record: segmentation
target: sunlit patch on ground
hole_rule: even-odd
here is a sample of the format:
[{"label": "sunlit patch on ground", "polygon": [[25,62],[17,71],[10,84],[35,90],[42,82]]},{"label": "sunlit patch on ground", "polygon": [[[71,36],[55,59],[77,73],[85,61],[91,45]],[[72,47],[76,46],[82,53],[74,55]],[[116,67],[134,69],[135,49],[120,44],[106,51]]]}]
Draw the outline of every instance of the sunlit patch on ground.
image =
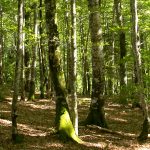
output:
[{"label": "sunlit patch on ground", "polygon": [[112,117],[110,118],[114,120],[114,121],[118,121],[123,123],[127,123],[128,121],[124,119],[120,118]]},{"label": "sunlit patch on ground", "polygon": [[45,110],[50,109],[50,106],[46,105],[48,104],[42,105],[38,105],[35,103],[36,104],[28,103],[23,103],[24,106],[30,107],[34,109],[40,109]]}]

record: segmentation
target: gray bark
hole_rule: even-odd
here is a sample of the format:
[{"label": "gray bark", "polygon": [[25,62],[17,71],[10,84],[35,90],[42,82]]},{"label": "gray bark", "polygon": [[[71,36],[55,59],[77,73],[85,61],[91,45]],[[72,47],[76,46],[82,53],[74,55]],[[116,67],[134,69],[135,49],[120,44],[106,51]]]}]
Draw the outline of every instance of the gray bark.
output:
[{"label": "gray bark", "polygon": [[[25,56],[24,58],[25,54],[25,43],[24,45],[25,37],[25,33],[26,32],[22,31],[22,43],[23,41],[22,45],[22,49],[21,64],[21,85],[20,83],[21,89],[21,100],[23,100],[24,102],[25,98],[25,67],[24,62]],[[23,6],[23,29],[25,26],[25,21],[24,8],[24,4]]]},{"label": "gray bark", "polygon": [[88,6],[90,13],[89,20],[91,37],[92,47],[92,91],[91,100],[90,111],[87,118],[86,123],[89,124],[94,124],[103,127],[107,127],[106,120],[105,121],[104,104],[105,101],[104,96],[104,89],[105,85],[104,72],[104,60],[103,49],[102,30],[101,23],[100,8],[100,4],[101,4],[99,0],[88,0],[89,4]]},{"label": "gray bark", "polygon": [[18,134],[17,127],[17,103],[19,92],[19,87],[21,72],[21,60],[23,48],[23,9],[24,1],[22,0],[18,0],[18,40],[17,47],[16,64],[15,70],[14,85],[14,90],[12,104],[11,116],[12,118],[12,139],[15,143]]},{"label": "gray bark", "polygon": [[39,28],[39,64],[40,72],[39,70],[40,74],[40,98],[44,98],[44,91],[45,85],[44,83],[46,71],[45,68],[45,59],[43,43],[43,34],[42,19],[43,16],[42,11],[42,0],[39,0],[39,21],[40,19]]},{"label": "gray bark", "polygon": [[77,88],[77,51],[76,34],[76,0],[71,0],[71,46],[72,58],[71,62],[72,60],[72,70],[71,74],[72,78],[72,86],[71,90],[72,100],[72,111],[73,109],[72,113],[73,125],[75,129],[77,136],[78,134],[78,115],[77,104],[78,106],[77,101],[77,90],[76,92]]}]

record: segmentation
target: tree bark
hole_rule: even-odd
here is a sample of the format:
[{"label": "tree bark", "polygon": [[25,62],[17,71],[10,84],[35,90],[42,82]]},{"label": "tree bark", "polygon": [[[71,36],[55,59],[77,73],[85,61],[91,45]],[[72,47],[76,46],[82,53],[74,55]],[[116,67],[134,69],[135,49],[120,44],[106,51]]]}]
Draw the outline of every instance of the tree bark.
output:
[{"label": "tree bark", "polygon": [[90,95],[90,91],[87,89],[89,89],[88,85],[89,85],[88,81],[89,83],[89,64],[87,54],[88,56],[87,49],[89,37],[89,27],[86,35],[84,29],[84,24],[82,20],[83,19],[81,15],[80,20],[80,31],[81,45],[81,49],[82,57],[81,55],[82,59],[82,71],[83,69],[82,74],[83,77],[82,82],[82,87],[83,89],[82,94],[85,95]]},{"label": "tree bark", "polygon": [[13,142],[16,142],[18,133],[17,128],[17,103],[19,92],[19,87],[21,72],[21,60],[23,48],[23,10],[24,0],[18,0],[18,40],[17,47],[16,64],[15,71],[14,86],[14,90],[12,104],[11,116],[12,120],[12,138]]},{"label": "tree bark", "polygon": [[38,18],[37,7],[37,3],[35,3],[33,4],[34,10],[34,44],[32,48],[32,57],[31,70],[31,74],[30,89],[28,99],[29,100],[34,100],[35,98],[35,80],[36,64],[36,55],[38,48],[38,39],[37,41],[38,35]]},{"label": "tree bark", "polygon": [[126,44],[125,33],[123,27],[123,22],[122,7],[121,0],[114,0],[115,9],[116,11],[115,10],[116,14],[116,18],[117,24],[119,28],[118,35],[119,33],[119,39],[120,55],[120,102],[123,103],[127,103],[127,99],[125,97],[125,90],[127,82],[126,69],[126,63],[124,57],[125,59],[126,53]]},{"label": "tree bark", "polygon": [[66,31],[66,42],[67,56],[67,71],[66,80],[66,84],[67,90],[70,95],[71,92],[71,74],[72,66],[71,62],[72,58],[71,53],[71,40],[70,31],[69,12],[69,1],[67,0],[65,0],[66,11],[65,12],[65,17]]},{"label": "tree bark", "polygon": [[42,0],[39,0],[39,21],[40,19],[39,28],[39,64],[40,72],[39,70],[40,74],[40,98],[44,98],[44,91],[45,85],[44,83],[46,71],[45,68],[45,58],[44,54],[43,39],[43,34],[42,19],[43,15],[42,14]]},{"label": "tree bark", "polygon": [[64,78],[63,73],[61,68],[60,59],[59,40],[59,35],[55,21],[56,5],[56,1],[54,0],[45,0],[45,4],[46,20],[47,29],[48,39],[49,60],[49,65],[51,72],[51,76],[54,87],[54,89],[56,93],[56,119],[55,117],[56,128],[58,132],[63,138],[68,137],[79,143],[82,143],[82,139],[81,141],[76,134],[71,121],[69,111],[68,105],[66,100],[66,96]]},{"label": "tree bark", "polygon": [[3,17],[2,13],[3,13],[2,7],[0,4],[0,85],[4,84],[3,83],[3,28],[2,30],[3,26]]},{"label": "tree bark", "polygon": [[[25,33],[23,30],[22,33],[23,31],[22,36],[22,43],[23,41],[22,45],[22,49],[21,64],[21,85],[20,83],[21,89],[21,96],[20,100],[23,100],[24,102],[25,98],[25,64],[24,66],[25,62],[24,64],[25,60],[24,62],[25,56],[24,58],[25,54],[25,43],[24,45],[25,39]],[[23,29],[25,26],[25,22],[24,7],[24,3],[23,5]]]},{"label": "tree bark", "polygon": [[100,13],[99,11],[101,3],[100,2],[102,1],[96,0],[89,0],[88,6],[90,13],[89,20],[91,37],[92,47],[92,91],[91,100],[90,111],[87,117],[86,122],[88,124],[94,124],[102,127],[106,127],[107,129],[107,124],[105,119],[104,106],[105,101],[104,96],[104,88],[105,84],[104,73],[104,62],[103,49],[102,30],[100,17]]},{"label": "tree bark", "polygon": [[[25,69],[25,91],[28,92],[29,92],[30,88],[30,72],[31,74],[30,69],[31,71],[30,66],[30,52],[29,48],[30,50],[29,41],[29,35],[30,34],[26,33],[26,37],[25,46],[26,44],[25,49],[24,61]],[[25,12],[25,26],[26,30],[30,31],[30,13],[31,13],[26,7]]]},{"label": "tree bark", "polygon": [[77,101],[77,90],[76,92],[77,88],[77,51],[76,34],[76,0],[71,0],[71,45],[72,61],[71,59],[72,63],[72,73],[71,71],[72,83],[71,93],[72,101],[72,113],[73,125],[75,129],[76,134],[78,135],[78,115],[77,104],[78,106]]}]

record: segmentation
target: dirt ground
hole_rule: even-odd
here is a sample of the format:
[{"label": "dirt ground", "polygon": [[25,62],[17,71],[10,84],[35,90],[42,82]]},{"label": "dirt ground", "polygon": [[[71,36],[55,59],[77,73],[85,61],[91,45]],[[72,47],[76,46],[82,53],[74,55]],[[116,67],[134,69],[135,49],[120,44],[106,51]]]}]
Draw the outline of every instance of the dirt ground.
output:
[{"label": "dirt ground", "polygon": [[[105,132],[96,127],[91,127],[79,126],[79,136],[82,140],[86,142],[86,144],[82,145],[77,144],[71,141],[64,142],[64,141],[59,139],[55,132],[54,124],[55,112],[55,100],[39,99],[31,102],[25,101],[27,102],[19,101],[18,104],[18,119],[17,117],[18,125],[18,131],[20,135],[20,139],[23,139],[17,144],[12,144],[11,139],[11,98],[8,98],[0,103],[0,150],[52,150],[50,149],[59,150],[98,150],[102,149],[109,150],[150,150],[150,134],[148,140],[143,144],[139,144],[137,141],[137,137],[141,130],[142,119],[143,119],[141,111],[137,108],[133,109],[130,105],[126,106],[123,106],[116,103],[110,102],[110,100],[107,101],[105,109],[107,122],[110,130],[115,131],[111,133]],[[85,119],[87,115],[89,109],[90,99],[88,98],[78,98],[79,104],[79,122]]]}]

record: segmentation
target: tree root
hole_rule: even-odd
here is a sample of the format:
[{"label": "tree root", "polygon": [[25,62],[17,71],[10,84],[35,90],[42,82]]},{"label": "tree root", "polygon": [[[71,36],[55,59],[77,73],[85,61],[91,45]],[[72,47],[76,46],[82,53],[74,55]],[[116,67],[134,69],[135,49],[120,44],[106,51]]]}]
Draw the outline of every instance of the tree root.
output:
[{"label": "tree root", "polygon": [[[87,125],[86,127],[90,129],[93,129],[101,132],[108,133],[120,136],[126,138],[136,138],[138,137],[134,134],[129,133],[125,133],[117,131],[115,131],[108,129],[104,128],[94,125]],[[81,126],[80,126],[81,128],[83,127]]]}]

